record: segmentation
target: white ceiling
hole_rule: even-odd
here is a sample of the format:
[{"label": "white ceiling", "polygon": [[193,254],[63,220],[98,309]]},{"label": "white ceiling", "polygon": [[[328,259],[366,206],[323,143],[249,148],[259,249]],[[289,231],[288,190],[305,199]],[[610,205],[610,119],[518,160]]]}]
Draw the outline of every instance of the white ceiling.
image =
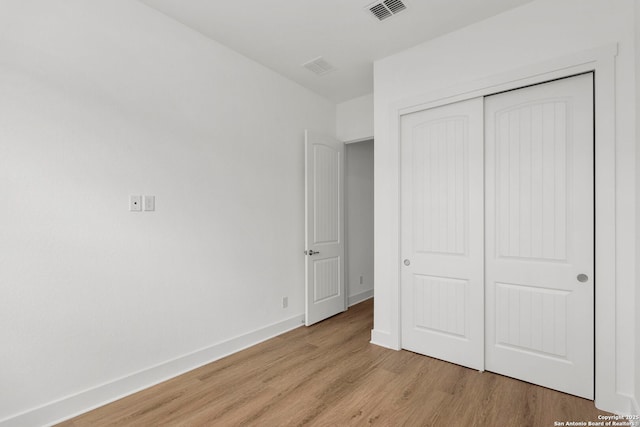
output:
[{"label": "white ceiling", "polygon": [[[377,21],[365,7],[373,2],[366,0],[140,0],[148,5],[244,55],[264,65],[335,102],[340,102],[371,93],[373,89],[373,61],[401,51],[417,44],[482,20],[533,0],[404,0],[407,9],[383,21]],[[321,55],[338,70],[319,77],[301,65]]]}]

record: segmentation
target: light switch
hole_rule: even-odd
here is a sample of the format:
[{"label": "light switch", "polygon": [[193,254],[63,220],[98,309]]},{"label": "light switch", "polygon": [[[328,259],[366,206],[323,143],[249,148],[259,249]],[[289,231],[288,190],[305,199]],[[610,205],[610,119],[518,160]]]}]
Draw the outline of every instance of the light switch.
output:
[{"label": "light switch", "polygon": [[144,211],[154,211],[155,209],[155,196],[151,196],[145,195],[144,198]]},{"label": "light switch", "polygon": [[129,207],[130,211],[142,211],[142,200],[141,196],[137,195],[131,195],[130,198],[129,203]]}]

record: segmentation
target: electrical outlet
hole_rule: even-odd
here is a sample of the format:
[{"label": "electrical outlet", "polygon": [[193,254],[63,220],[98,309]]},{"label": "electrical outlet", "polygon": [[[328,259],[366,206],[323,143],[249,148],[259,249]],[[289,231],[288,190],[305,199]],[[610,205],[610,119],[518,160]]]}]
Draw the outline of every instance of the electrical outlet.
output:
[{"label": "electrical outlet", "polygon": [[144,211],[155,211],[155,196],[144,195]]},{"label": "electrical outlet", "polygon": [[287,308],[288,306],[288,297],[283,297],[282,300],[282,308]]},{"label": "electrical outlet", "polygon": [[129,210],[132,211],[142,211],[142,199],[140,195],[131,195],[129,199]]}]

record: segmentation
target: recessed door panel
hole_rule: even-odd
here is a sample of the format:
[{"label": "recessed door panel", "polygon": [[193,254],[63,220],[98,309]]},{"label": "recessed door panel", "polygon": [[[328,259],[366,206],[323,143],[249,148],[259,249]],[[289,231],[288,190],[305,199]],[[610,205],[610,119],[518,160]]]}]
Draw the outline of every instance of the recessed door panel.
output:
[{"label": "recessed door panel", "polygon": [[313,175],[312,179],[314,204],[313,221],[313,233],[312,244],[340,244],[340,231],[342,223],[341,212],[341,177],[340,172],[342,165],[342,146],[339,150],[332,146],[316,143],[311,146],[313,161]]}]

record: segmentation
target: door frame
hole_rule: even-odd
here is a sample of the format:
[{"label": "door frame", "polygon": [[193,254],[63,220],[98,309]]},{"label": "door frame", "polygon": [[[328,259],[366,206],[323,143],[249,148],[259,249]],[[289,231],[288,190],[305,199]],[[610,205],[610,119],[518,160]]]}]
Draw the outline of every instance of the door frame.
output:
[{"label": "door frame", "polygon": [[[390,109],[390,131],[389,136],[391,145],[400,150],[400,120],[403,115],[477,97],[485,96],[587,72],[594,72],[595,174],[595,320],[595,403],[598,408],[609,410],[622,410],[629,405],[629,399],[617,392],[616,381],[616,236],[616,210],[615,165],[616,161],[615,104],[615,58],[618,52],[617,42],[604,46],[521,68],[483,79],[465,83],[408,99],[393,104]],[[382,340],[376,330],[372,331],[372,342],[399,350],[401,346],[401,325],[400,248],[398,244],[397,280],[390,284],[392,332]],[[398,165],[398,182],[400,182],[401,165]],[[401,225],[398,220],[398,238]]]}]

